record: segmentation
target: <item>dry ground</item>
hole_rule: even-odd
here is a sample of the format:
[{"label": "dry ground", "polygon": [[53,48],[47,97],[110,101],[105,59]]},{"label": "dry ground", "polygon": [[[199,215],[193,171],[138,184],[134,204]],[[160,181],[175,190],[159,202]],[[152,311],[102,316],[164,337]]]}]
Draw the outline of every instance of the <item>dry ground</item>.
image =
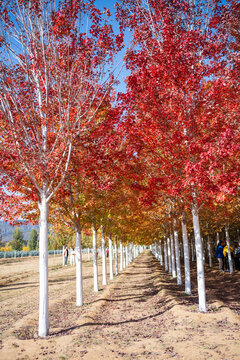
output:
[{"label": "dry ground", "polygon": [[[37,334],[38,283],[38,258],[11,260],[0,260],[1,321],[2,345],[0,352],[0,360],[18,360],[28,359],[32,360],[79,359],[89,360],[108,359],[157,359],[161,360],[174,359],[196,360],[194,359],[233,360],[240,359],[240,271],[231,275],[227,273],[220,273],[215,269],[209,269],[206,265],[206,281],[208,310],[206,314],[199,313],[197,304],[196,275],[194,267],[192,271],[193,287],[192,296],[184,296],[184,286],[177,286],[176,281],[160,267],[158,261],[146,250],[126,269],[106,287],[98,293],[93,293],[92,264],[85,258],[83,270],[84,282],[85,305],[81,308],[75,308],[75,268],[61,266],[61,257],[49,257],[50,335],[47,339],[38,339]],[[99,284],[101,281],[101,274],[99,274]]]}]

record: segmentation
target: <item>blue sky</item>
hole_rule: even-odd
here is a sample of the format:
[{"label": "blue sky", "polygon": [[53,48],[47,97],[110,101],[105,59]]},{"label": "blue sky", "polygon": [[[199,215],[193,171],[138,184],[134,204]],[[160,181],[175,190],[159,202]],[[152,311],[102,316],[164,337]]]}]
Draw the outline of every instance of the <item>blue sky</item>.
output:
[{"label": "blue sky", "polygon": [[[110,11],[112,15],[112,25],[115,32],[118,33],[118,24],[116,20],[115,19],[115,6],[114,6],[117,1],[115,0],[95,0],[95,3],[98,9],[103,10],[104,10],[104,7],[110,10]],[[124,92],[126,88],[124,81],[127,75],[129,75],[129,72],[123,67],[120,74],[119,73],[118,79],[120,83],[117,87],[117,91],[122,92]],[[118,54],[116,58],[116,64],[118,64],[119,62],[118,69],[120,70],[121,67],[123,63],[123,57],[127,47],[130,45],[129,42],[129,38],[128,34],[126,34],[125,39],[125,49]]]}]

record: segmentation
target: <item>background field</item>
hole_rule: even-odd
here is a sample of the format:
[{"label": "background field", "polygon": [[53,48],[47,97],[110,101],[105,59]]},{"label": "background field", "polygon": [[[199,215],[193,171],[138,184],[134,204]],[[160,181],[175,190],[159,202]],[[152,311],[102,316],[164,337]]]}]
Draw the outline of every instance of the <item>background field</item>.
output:
[{"label": "background field", "polygon": [[[37,335],[38,319],[38,258],[0,259],[0,279],[1,309],[0,326],[2,334],[0,356],[1,360],[43,359],[47,360],[64,359],[145,359],[205,359],[238,360],[240,351],[240,289],[239,272],[232,274],[218,272],[216,268],[210,270],[206,265],[206,281],[208,308],[208,314],[198,313],[198,301],[195,269],[192,265],[193,293],[188,297],[184,295],[184,286],[176,286],[176,280],[167,275],[149,251],[145,251],[126,269],[108,285],[97,293],[93,293],[92,263],[85,253],[83,270],[84,284],[84,306],[80,308],[75,307],[75,267],[62,267],[62,256],[49,256],[49,282],[50,336],[46,339],[39,339]],[[101,284],[101,267],[99,258],[99,284]]]}]

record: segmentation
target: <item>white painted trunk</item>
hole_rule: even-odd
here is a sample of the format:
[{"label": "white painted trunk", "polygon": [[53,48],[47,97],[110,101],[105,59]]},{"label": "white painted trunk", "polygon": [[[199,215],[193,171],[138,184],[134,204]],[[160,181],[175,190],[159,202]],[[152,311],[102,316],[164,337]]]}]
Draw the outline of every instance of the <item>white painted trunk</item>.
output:
[{"label": "white painted trunk", "polygon": [[191,246],[191,252],[192,258],[192,262],[194,262],[195,258],[194,249],[194,245],[192,241]]},{"label": "white painted trunk", "polygon": [[167,273],[168,269],[168,263],[167,248],[167,241],[168,240],[164,239],[164,262],[165,270]]},{"label": "white painted trunk", "polygon": [[108,240],[109,242],[109,265],[110,271],[109,269],[110,273],[110,280],[113,280],[113,255],[112,242],[111,237],[110,235]]},{"label": "white painted trunk", "polygon": [[83,286],[82,267],[82,255],[81,238],[81,234],[77,229],[76,232],[76,237],[75,239],[76,243],[75,247],[76,251],[76,306],[82,306],[83,304]]},{"label": "white painted trunk", "polygon": [[65,263],[64,255],[64,251],[65,247],[63,244],[62,253],[62,263],[63,267]]},{"label": "white painted trunk", "polygon": [[123,246],[121,240],[120,242],[120,271],[124,270],[123,269]]},{"label": "white painted trunk", "polygon": [[174,242],[173,236],[171,231],[170,237],[171,247],[171,254],[172,270],[172,277],[175,278],[177,277],[176,273],[175,258]]},{"label": "white painted trunk", "polygon": [[114,250],[115,254],[115,274],[117,277],[118,273],[118,252],[117,241],[117,237],[115,236],[114,242],[114,246],[115,252]]},{"label": "white painted trunk", "polygon": [[168,255],[168,266],[169,264],[168,269],[169,274],[173,273],[172,272],[172,268],[171,253],[170,238],[167,238]]},{"label": "white painted trunk", "polygon": [[90,249],[88,247],[87,251],[88,249],[88,262],[90,259]]},{"label": "white painted trunk", "polygon": [[105,241],[104,232],[104,228],[105,227],[101,226],[101,237],[102,253],[102,284],[103,286],[107,285],[107,277],[106,260],[106,256]]},{"label": "white painted trunk", "polygon": [[202,243],[203,255],[203,263],[205,266],[205,252],[204,241],[202,237],[201,239]]},{"label": "white painted trunk", "polygon": [[159,257],[160,265],[163,266],[163,258],[162,245],[160,241],[159,248]]},{"label": "white painted trunk", "polygon": [[211,269],[213,265],[212,262],[212,252],[211,245],[210,236],[208,235],[207,241],[208,251],[209,266]]},{"label": "white painted trunk", "polygon": [[177,276],[177,284],[180,285],[182,284],[181,270],[180,257],[179,250],[179,246],[178,233],[176,227],[176,222],[174,218],[175,229],[174,227],[174,233],[175,251],[176,260]]},{"label": "white painted trunk", "polygon": [[233,273],[233,264],[231,255],[230,246],[230,240],[229,231],[229,227],[227,224],[225,227],[226,240],[227,244],[228,255],[229,269],[230,274],[231,273]]},{"label": "white painted trunk", "polygon": [[203,312],[207,312],[206,305],[206,301],[205,282],[204,269],[203,254],[202,243],[200,231],[199,220],[198,209],[196,201],[196,199],[194,199],[194,203],[192,208],[193,224],[194,229],[195,245],[196,250],[197,268],[197,277],[198,287],[199,307],[199,311]]},{"label": "white painted trunk", "polygon": [[126,267],[126,254],[125,256],[126,250],[126,246],[123,246],[123,269],[127,268]]},{"label": "white painted trunk", "polygon": [[126,266],[130,265],[129,264],[129,260],[128,253],[129,249],[128,251],[128,247],[126,244],[125,248],[126,262]]},{"label": "white painted trunk", "polygon": [[48,305],[48,216],[49,206],[46,200],[46,194],[42,194],[41,199],[41,203],[39,203],[40,216],[40,220],[39,227],[40,225],[39,242],[39,326],[38,333],[40,337],[45,337],[48,335],[49,331]]},{"label": "white painted trunk", "polygon": [[98,292],[98,272],[97,255],[97,232],[95,226],[93,226],[93,264],[94,282],[94,292]]},{"label": "white painted trunk", "polygon": [[190,261],[189,246],[187,232],[187,228],[184,214],[183,213],[181,221],[182,229],[182,233],[184,252],[184,260],[185,278],[185,293],[188,295],[192,294],[191,293],[191,287],[190,268]]}]

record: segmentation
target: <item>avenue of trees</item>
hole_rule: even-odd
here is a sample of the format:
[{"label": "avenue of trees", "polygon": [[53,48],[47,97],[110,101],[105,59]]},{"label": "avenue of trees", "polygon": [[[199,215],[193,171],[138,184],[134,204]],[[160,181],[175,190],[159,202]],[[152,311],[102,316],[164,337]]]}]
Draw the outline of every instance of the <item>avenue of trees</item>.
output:
[{"label": "avenue of trees", "polygon": [[[1,154],[0,175],[0,208],[3,219],[13,224],[19,219],[40,225],[39,239],[32,237],[32,244],[39,240],[40,265],[39,336],[43,337],[49,334],[48,313],[48,236],[50,223],[54,234],[63,233],[75,237],[76,259],[76,306],[83,306],[82,277],[82,238],[93,236],[94,291],[98,291],[97,274],[97,236],[101,237],[103,272],[103,286],[106,282],[105,246],[109,246],[110,280],[118,273],[118,245],[120,249],[120,271],[139,252],[137,245],[150,245],[166,270],[174,277],[180,286],[185,278],[185,293],[191,295],[190,259],[196,256],[198,280],[199,311],[207,312],[205,289],[204,266],[206,253],[211,267],[213,249],[220,237],[226,238],[229,254],[233,239],[239,241],[240,139],[239,117],[240,89],[240,10],[237,1],[199,0],[174,1],[166,0],[120,0],[116,6],[116,18],[119,24],[119,32],[114,34],[110,12],[105,8],[103,12],[96,8],[93,1],[12,0],[0,3],[0,150]],[[115,65],[118,52],[124,48],[124,36],[129,30],[131,34],[131,46],[126,50],[124,61],[129,74],[126,80],[126,92],[116,95]],[[181,266],[181,253],[184,258],[184,275]],[[115,265],[113,270],[113,251],[115,255]],[[230,273],[234,269],[230,260]]]}]

